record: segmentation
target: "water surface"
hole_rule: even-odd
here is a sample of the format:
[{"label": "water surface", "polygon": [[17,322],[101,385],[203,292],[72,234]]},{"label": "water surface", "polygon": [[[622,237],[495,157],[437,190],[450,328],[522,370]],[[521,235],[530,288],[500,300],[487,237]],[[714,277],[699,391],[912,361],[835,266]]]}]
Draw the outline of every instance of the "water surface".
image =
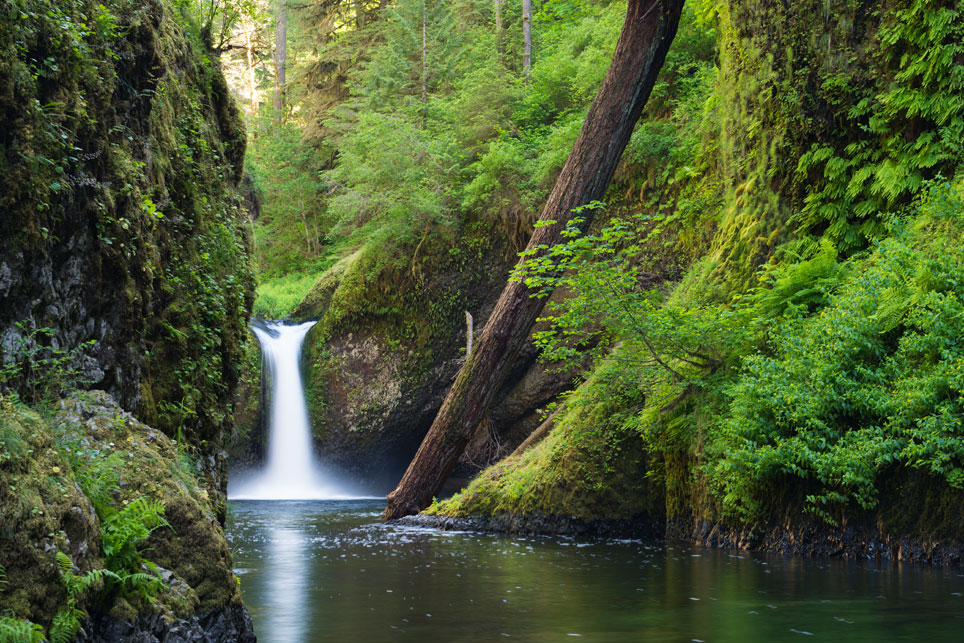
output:
[{"label": "water surface", "polygon": [[679,543],[507,537],[385,526],[378,519],[384,501],[230,501],[227,527],[236,569],[260,641],[267,643],[405,641],[496,641],[505,638],[524,641],[845,641],[849,643],[891,641],[964,641],[964,574],[963,570],[855,561],[809,559],[706,549]]}]

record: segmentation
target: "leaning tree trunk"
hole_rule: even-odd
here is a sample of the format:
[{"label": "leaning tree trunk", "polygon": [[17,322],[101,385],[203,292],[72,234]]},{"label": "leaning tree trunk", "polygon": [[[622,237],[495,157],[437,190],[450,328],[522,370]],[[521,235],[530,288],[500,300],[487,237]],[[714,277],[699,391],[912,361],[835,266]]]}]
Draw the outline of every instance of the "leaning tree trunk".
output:
[{"label": "leaning tree trunk", "polygon": [[[649,95],[676,32],[684,0],[629,0],[627,14],[614,54],[613,60],[581,131],[541,215],[540,220],[554,220],[556,224],[535,228],[527,250],[558,244],[562,239],[561,233],[577,207],[602,198]],[[388,495],[383,519],[393,519],[416,513],[428,505],[444,484],[527,339],[546,299],[530,297],[531,291],[519,280],[506,285],[473,353],[469,355],[423,442],[396,489]],[[589,225],[592,211],[584,212],[583,228]]]}]

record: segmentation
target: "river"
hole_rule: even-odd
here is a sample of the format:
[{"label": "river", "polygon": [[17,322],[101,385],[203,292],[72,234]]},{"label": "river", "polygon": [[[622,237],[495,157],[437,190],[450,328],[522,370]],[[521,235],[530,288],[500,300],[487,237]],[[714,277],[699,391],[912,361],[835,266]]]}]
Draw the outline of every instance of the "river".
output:
[{"label": "river", "polygon": [[917,565],[817,559],[707,549],[676,542],[519,537],[427,530],[380,524],[379,516],[384,500],[328,501],[230,501],[227,529],[241,586],[260,641],[267,643],[410,641],[567,641],[806,641],[964,641],[964,572],[960,569],[931,568]]}]

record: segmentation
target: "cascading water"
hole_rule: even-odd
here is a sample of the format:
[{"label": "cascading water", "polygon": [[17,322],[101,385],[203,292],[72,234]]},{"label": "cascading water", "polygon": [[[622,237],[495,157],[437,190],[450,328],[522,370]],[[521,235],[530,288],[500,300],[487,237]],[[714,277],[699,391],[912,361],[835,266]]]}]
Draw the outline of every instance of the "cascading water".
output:
[{"label": "cascading water", "polygon": [[300,370],[301,349],[305,336],[315,322],[290,325],[279,322],[270,321],[253,323],[252,328],[261,345],[265,364],[270,374],[271,388],[266,466],[263,470],[232,476],[229,486],[229,497],[233,499],[281,500],[358,498],[358,494],[324,470],[314,455],[311,433]]}]

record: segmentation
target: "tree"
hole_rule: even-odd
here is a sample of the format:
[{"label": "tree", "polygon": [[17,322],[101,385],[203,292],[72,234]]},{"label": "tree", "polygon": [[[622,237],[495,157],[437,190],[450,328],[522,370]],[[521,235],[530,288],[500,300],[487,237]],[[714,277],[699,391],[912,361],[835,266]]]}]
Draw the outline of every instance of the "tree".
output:
[{"label": "tree", "polygon": [[370,108],[386,112],[400,107],[424,124],[426,117],[426,107],[432,96],[445,90],[449,85],[463,56],[462,30],[451,3],[438,0],[401,0],[388,10],[388,23],[384,28],[385,43],[373,57],[367,67],[363,81]]},{"label": "tree", "polygon": [[[573,148],[554,186],[527,247],[527,253],[538,255],[563,240],[562,233],[576,208],[602,199],[621,155],[650,94],[678,26],[684,0],[629,0],[625,20],[610,67]],[[466,360],[423,442],[396,489],[388,497],[383,519],[393,519],[416,513],[428,505],[448,477],[526,341],[545,301],[521,281],[511,281],[505,287],[473,353]],[[582,212],[580,228],[585,229],[591,223],[592,213]]]},{"label": "tree", "polygon": [[499,60],[501,61],[504,54],[503,29],[502,5],[505,0],[494,0],[495,29],[496,35],[496,47]]},{"label": "tree", "polygon": [[287,23],[288,13],[287,0],[279,0],[279,7],[276,25],[276,43],[274,60],[275,70],[275,88],[274,103],[275,119],[280,122],[284,117],[286,85],[287,45]]},{"label": "tree", "polygon": [[523,0],[522,5],[523,41],[523,79],[528,83],[531,73],[531,59],[532,47],[531,24],[531,0]]}]

